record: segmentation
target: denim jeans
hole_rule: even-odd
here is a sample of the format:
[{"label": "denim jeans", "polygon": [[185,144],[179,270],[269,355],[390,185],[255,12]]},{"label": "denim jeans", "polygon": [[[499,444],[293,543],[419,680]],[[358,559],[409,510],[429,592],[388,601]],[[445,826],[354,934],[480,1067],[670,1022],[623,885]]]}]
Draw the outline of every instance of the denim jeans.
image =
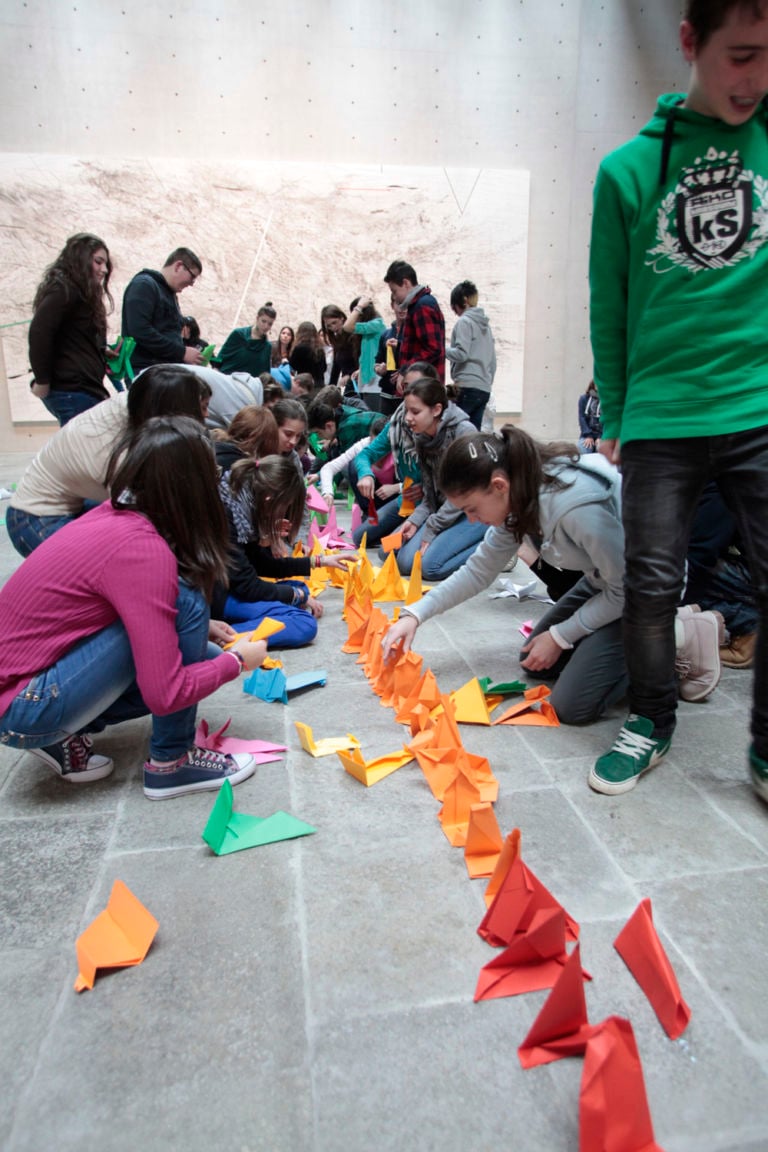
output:
[{"label": "denim jeans", "polygon": [[[443,580],[463,565],[476,549],[488,530],[488,525],[480,523],[470,523],[463,514],[455,523],[433,538],[422,558],[422,575],[425,580]],[[424,525],[397,551],[397,564],[402,575],[410,575],[414,557],[421,545],[424,529]]]},{"label": "denim jeans", "polygon": [[482,420],[491,392],[472,387],[459,387],[456,403],[466,414],[468,418],[475,426],[478,431],[482,431]]},{"label": "denim jeans", "polygon": [[[79,642],[53,665],[33,678],[17,696],[0,720],[0,744],[18,748],[44,747],[58,742],[73,734],[99,732],[109,725],[146,715],[149,711],[138,690],[134,661],[128,637],[122,622],[117,621],[105,629]],[[176,620],[179,646],[184,666],[207,659],[209,608],[200,592],[180,581]],[[165,716],[153,716],[150,755],[162,762],[180,758],[194,743],[196,705]]]},{"label": "denim jeans", "polygon": [[[606,710],[625,696],[628,682],[624,653],[621,619],[616,619],[579,640],[572,649],[564,651],[552,667],[541,671],[523,670],[529,678],[555,681],[550,700],[561,722],[570,725],[591,723],[599,718]],[[531,638],[568,619],[598,591],[583,577],[545,613],[531,633]]]},{"label": "denim jeans", "polygon": [[359,547],[364,533],[367,546],[377,544],[384,537],[397,531],[404,524],[404,519],[399,516],[400,500],[397,496],[381,506],[377,511],[378,525],[372,525],[366,518],[354,532],[352,538],[355,547]]},{"label": "denim jeans", "polygon": [[229,595],[226,601],[223,615],[225,620],[239,632],[247,632],[255,630],[264,619],[268,617],[284,623],[286,628],[270,638],[268,644],[269,650],[295,648],[309,644],[315,639],[318,627],[317,621],[307,609],[294,605],[289,605],[279,601],[259,602],[243,602]]},{"label": "denim jeans", "polygon": [[40,516],[9,506],[6,515],[6,526],[9,538],[15,549],[22,557],[26,557],[47,538],[76,518],[76,516]]},{"label": "denim jeans", "polygon": [[626,545],[624,632],[626,658],[630,679],[629,696],[631,711],[653,720],[656,736],[667,738],[674,730],[676,702],[674,619],[683,587],[685,560],[690,530],[705,483],[715,479],[734,518],[747,555],[761,624],[755,649],[752,724],[752,735],[757,755],[768,759],[768,635],[764,626],[768,601],[768,426],[742,432],[708,437],[631,441],[622,447],[622,498]]},{"label": "denim jeans", "polygon": [[76,392],[51,389],[47,397],[42,400],[48,410],[57,420],[62,427],[75,416],[93,407],[106,397],[98,397],[89,393],[76,391]]}]

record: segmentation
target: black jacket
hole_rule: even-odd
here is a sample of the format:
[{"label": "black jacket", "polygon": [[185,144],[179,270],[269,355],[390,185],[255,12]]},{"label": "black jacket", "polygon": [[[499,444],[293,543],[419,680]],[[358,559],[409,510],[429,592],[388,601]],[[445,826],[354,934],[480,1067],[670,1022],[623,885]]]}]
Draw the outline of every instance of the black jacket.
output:
[{"label": "black jacket", "polygon": [[54,390],[84,392],[105,400],[109,394],[103,383],[105,371],[104,349],[107,333],[99,330],[94,322],[90,307],[74,287],[62,282],[46,293],[35,312],[29,328],[29,354],[32,371],[37,383],[49,385]]},{"label": "black jacket", "polygon": [[160,272],[144,269],[129,282],[124,294],[122,312],[122,336],[132,336],[137,343],[132,356],[132,366],[136,372],[157,363],[183,363],[186,348],[181,335],[182,317],[176,296]]}]

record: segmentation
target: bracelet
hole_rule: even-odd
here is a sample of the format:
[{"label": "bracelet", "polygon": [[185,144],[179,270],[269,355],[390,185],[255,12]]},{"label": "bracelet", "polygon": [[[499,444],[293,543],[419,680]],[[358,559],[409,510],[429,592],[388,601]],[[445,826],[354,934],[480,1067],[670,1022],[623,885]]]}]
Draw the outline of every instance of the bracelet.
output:
[{"label": "bracelet", "polygon": [[239,672],[245,671],[245,662],[244,658],[240,652],[233,649],[229,649],[227,654],[232,655],[237,661],[239,665]]}]

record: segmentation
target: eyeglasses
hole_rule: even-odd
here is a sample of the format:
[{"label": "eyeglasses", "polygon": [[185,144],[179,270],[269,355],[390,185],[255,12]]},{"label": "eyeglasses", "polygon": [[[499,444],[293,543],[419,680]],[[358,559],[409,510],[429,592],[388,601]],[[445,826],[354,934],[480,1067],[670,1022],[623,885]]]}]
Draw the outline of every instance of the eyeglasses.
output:
[{"label": "eyeglasses", "polygon": [[186,263],[182,261],[183,266],[190,276],[193,284],[199,276],[201,272],[196,271],[189,267]]}]

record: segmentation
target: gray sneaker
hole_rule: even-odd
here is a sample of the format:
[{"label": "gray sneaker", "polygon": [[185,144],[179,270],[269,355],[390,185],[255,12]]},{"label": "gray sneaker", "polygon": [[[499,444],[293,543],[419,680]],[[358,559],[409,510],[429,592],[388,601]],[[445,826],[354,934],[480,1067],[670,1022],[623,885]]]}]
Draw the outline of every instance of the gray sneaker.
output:
[{"label": "gray sneaker", "polygon": [[683,644],[676,649],[675,671],[679,682],[679,696],[687,702],[701,702],[711,694],[719,682],[721,674],[720,651],[720,631],[722,618],[718,619],[719,614],[705,611],[686,615],[678,611],[678,618],[684,630]]}]

